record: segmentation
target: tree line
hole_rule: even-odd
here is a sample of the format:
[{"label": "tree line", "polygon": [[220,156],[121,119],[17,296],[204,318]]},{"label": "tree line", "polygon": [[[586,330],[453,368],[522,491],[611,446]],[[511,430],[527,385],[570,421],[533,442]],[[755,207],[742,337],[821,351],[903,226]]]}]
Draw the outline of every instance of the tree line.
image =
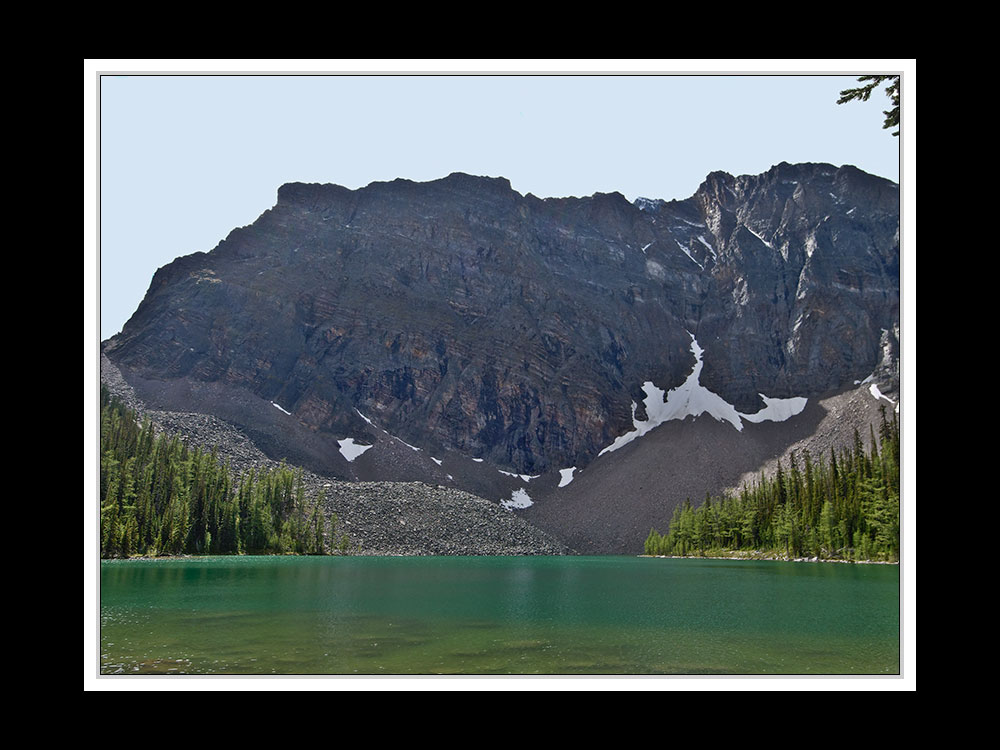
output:
[{"label": "tree line", "polygon": [[221,461],[215,448],[210,450],[187,445],[176,436],[157,434],[148,418],[140,424],[137,415],[102,387],[100,433],[100,549],[102,558],[195,554],[345,554],[352,548],[347,536],[340,531],[336,516],[325,517],[322,493],[307,501],[302,480],[302,470],[281,465],[273,469],[251,470],[235,479],[226,461]]},{"label": "tree line", "polygon": [[869,427],[870,439],[867,449],[856,429],[852,445],[838,451],[831,449],[828,459],[813,460],[808,451],[791,454],[787,468],[779,462],[773,477],[760,476],[755,482],[744,485],[737,495],[707,496],[697,509],[689,499],[675,510],[666,535],[652,529],[645,543],[646,555],[701,556],[725,556],[750,552],[767,556],[808,557],[857,561],[898,561],[900,552],[900,434],[897,414],[888,418],[883,407],[877,434],[874,425]]}]

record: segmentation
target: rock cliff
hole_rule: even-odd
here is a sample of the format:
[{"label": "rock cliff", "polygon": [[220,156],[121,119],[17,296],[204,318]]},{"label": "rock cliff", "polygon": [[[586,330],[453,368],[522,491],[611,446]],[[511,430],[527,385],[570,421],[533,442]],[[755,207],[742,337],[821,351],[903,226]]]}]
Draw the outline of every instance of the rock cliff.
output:
[{"label": "rock cliff", "polygon": [[[248,226],[235,229],[213,251],[181,257],[156,272],[145,298],[120,333],[102,347],[142,399],[156,408],[209,413],[239,425],[265,451],[329,475],[351,479],[411,479],[431,473],[495,500],[498,487],[470,472],[449,472],[441,457],[451,454],[516,475],[534,476],[589,464],[620,437],[651,416],[650,387],[666,394],[690,380],[698,351],[698,384],[747,420],[773,406],[841,390],[882,368],[884,391],[898,387],[900,262],[898,185],[848,166],[783,163],[758,176],[712,173],[687,200],[627,200],[617,193],[551,200],[517,193],[505,179],[454,174],[427,184],[398,180],[351,190],[334,185],[290,184],[279,187],[276,205]],[[352,445],[374,450],[351,454]]]}]

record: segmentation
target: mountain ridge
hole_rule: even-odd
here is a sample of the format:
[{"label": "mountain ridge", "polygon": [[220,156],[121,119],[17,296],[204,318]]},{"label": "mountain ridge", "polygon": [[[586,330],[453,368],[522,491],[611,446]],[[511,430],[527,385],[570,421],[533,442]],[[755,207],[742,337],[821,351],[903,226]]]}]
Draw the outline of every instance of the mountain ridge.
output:
[{"label": "mountain ridge", "polygon": [[[513,190],[508,179],[455,174],[425,184],[396,179],[353,190],[334,185],[287,183],[279,188],[277,203],[250,225],[235,229],[212,251],[185,256],[158,270],[136,314],[102,348],[144,399],[165,408],[205,411],[247,428],[265,449],[335,477],[409,478],[435,466],[413,467],[412,446],[440,458],[456,454],[515,475],[549,475],[571,467],[586,467],[619,438],[649,419],[651,387],[668,397],[698,371],[694,384],[744,416],[758,413],[773,400],[814,399],[869,377],[881,364],[887,345],[896,355],[881,386],[891,395],[898,387],[899,281],[898,185],[848,166],[782,163],[757,176],[712,172],[688,199],[667,201],[603,193],[583,198],[539,198]],[[385,434],[399,442],[398,450],[375,448],[348,460],[340,442],[376,446]],[[451,478],[496,501],[509,485]]]}]

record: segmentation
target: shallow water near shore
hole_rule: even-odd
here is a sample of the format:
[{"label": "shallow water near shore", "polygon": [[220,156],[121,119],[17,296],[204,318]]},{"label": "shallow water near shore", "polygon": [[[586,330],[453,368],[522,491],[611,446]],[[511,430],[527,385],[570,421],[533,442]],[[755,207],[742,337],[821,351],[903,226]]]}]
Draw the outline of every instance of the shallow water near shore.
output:
[{"label": "shallow water near shore", "polygon": [[101,561],[100,672],[105,675],[270,675],[550,674],[899,675],[899,566],[835,565],[768,561],[667,559],[621,557],[206,557],[162,560]]}]

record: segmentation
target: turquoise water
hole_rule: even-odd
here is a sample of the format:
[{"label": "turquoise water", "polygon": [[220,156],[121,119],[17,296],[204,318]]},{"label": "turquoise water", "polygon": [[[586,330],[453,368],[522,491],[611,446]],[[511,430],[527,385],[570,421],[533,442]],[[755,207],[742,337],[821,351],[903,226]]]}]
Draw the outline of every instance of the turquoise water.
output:
[{"label": "turquoise water", "polygon": [[101,561],[100,666],[101,674],[568,674],[711,674],[882,675],[899,673],[899,568],[895,566],[615,557],[219,557],[136,561]]}]

